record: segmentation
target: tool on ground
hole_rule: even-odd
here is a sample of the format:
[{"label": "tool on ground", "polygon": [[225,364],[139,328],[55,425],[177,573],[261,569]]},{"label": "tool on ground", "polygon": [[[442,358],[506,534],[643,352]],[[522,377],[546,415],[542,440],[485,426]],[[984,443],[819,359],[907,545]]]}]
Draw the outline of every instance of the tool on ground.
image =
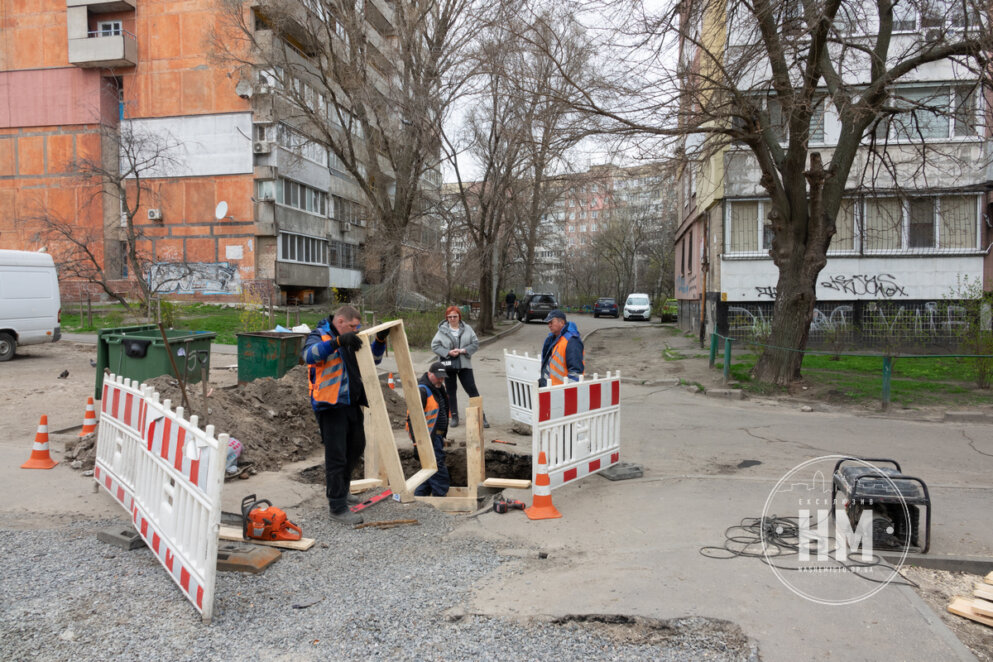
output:
[{"label": "tool on ground", "polygon": [[494,499],[493,508],[494,512],[500,514],[504,514],[511,510],[525,510],[525,503],[521,501],[512,499],[507,499],[503,496],[499,496]]},{"label": "tool on ground", "polygon": [[383,492],[367,500],[355,505],[351,506],[350,509],[353,512],[358,512],[390,497],[394,494],[388,489]]},{"label": "tool on ground", "polygon": [[296,525],[289,521],[284,511],[273,506],[270,500],[265,499],[257,500],[254,494],[245,497],[242,501],[243,534],[244,538],[270,541],[279,540],[294,541],[302,539],[302,530]]},{"label": "tool on ground", "polygon": [[513,441],[508,441],[496,439],[492,439],[493,443],[497,443],[511,445],[517,445],[517,442]]},{"label": "tool on ground", "polygon": [[[872,517],[872,541],[875,548],[901,549],[912,548],[923,554],[928,552],[930,543],[931,503],[928,488],[922,479],[904,474],[898,462],[891,459],[878,459],[847,457],[836,462],[832,483],[832,503],[843,507],[852,528],[856,529],[864,511]],[[926,508],[923,532],[920,525],[920,508]],[[876,463],[892,463],[893,467],[879,467]]]}]

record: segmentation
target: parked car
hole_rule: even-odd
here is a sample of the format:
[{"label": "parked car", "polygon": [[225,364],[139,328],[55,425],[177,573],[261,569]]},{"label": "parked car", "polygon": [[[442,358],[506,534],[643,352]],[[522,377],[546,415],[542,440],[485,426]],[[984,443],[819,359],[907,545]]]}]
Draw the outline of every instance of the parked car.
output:
[{"label": "parked car", "polygon": [[662,306],[660,313],[662,322],[674,322],[678,321],[678,302],[674,299],[667,299]]},{"label": "parked car", "polygon": [[525,296],[524,300],[518,305],[518,311],[517,316],[520,321],[528,322],[534,319],[544,320],[548,313],[559,306],[554,294],[548,293],[533,293]]},{"label": "parked car", "polygon": [[593,315],[595,319],[602,315],[611,316],[615,318],[619,318],[619,309],[615,299],[607,297],[601,297],[595,302],[593,309]]},{"label": "parked car", "polygon": [[633,319],[651,320],[651,303],[649,295],[644,293],[633,293],[628,296],[623,309],[623,319],[626,321]]},{"label": "parked car", "polygon": [[60,339],[61,300],[57,273],[52,256],[46,253],[10,250],[0,250],[0,361],[7,361],[13,357],[18,346],[54,342]]}]

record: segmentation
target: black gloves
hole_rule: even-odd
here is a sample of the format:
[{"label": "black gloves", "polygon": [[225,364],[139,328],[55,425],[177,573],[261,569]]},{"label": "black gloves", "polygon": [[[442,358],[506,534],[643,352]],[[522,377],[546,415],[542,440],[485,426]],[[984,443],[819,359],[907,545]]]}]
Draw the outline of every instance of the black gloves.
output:
[{"label": "black gloves", "polygon": [[376,335],[376,340],[381,343],[385,343],[390,333],[389,329],[378,331]]},{"label": "black gloves", "polygon": [[355,332],[349,332],[339,335],[337,338],[338,346],[346,348],[354,352],[361,348],[362,344],[361,338]]}]

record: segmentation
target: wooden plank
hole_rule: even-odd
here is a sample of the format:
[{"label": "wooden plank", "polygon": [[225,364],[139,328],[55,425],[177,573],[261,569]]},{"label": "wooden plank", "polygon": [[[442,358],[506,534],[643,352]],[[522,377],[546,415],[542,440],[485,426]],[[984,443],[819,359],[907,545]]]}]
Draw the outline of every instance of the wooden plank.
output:
[{"label": "wooden plank", "polygon": [[353,480],[350,483],[350,493],[359,493],[373,489],[382,487],[383,481],[378,478],[363,478],[365,479]]},{"label": "wooden plank", "polygon": [[474,512],[477,508],[478,501],[476,498],[451,496],[441,497],[423,497],[419,496],[414,498],[418,502],[424,502],[444,512]]},{"label": "wooden plank", "polygon": [[980,582],[974,584],[974,596],[980,598],[993,601],[993,585]]},{"label": "wooden plank", "polygon": [[993,584],[993,572],[990,572],[985,576],[984,581],[989,584]]},{"label": "wooden plank", "polygon": [[[469,496],[476,497],[478,493],[478,486],[485,478],[482,432],[482,408],[471,404],[466,410],[466,448],[467,484],[470,492]],[[480,398],[470,398],[471,403]]]},{"label": "wooden plank", "polygon": [[234,527],[221,526],[219,530],[219,537],[221,540],[245,542],[259,545],[305,551],[311,548],[315,543],[315,539],[307,538],[302,538],[297,541],[266,541],[248,538],[244,538],[242,530]]},{"label": "wooden plank", "polygon": [[988,618],[993,618],[993,603],[983,599],[974,598],[971,603],[972,609],[974,612]]},{"label": "wooden plank", "polygon": [[993,618],[987,617],[977,613],[973,609],[970,599],[956,595],[946,609],[951,613],[981,623],[993,628]]},{"label": "wooden plank", "polygon": [[530,489],[531,485],[531,481],[522,479],[488,478],[482,483],[484,487],[498,489]]}]

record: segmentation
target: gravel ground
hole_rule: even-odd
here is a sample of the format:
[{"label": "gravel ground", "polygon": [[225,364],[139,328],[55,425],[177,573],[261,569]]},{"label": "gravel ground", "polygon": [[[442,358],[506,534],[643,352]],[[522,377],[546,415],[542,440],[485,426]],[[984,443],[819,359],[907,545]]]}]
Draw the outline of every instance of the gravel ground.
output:
[{"label": "gravel ground", "polygon": [[352,660],[381,658],[394,660],[599,659],[650,660],[750,660],[758,657],[738,628],[726,622],[695,618],[664,622],[630,618],[589,616],[525,621],[475,616],[462,611],[473,581],[505,564],[520,564],[520,555],[500,556],[492,542],[446,536],[459,520],[426,506],[384,502],[367,511],[366,521],[418,518],[421,524],[384,530],[344,528],[329,521],[323,503],[298,508],[291,518],[319,542],[307,552],[287,551],[261,575],[226,572],[218,574],[214,621],[206,626],[145,547],[129,552],[97,541],[96,532],[128,520],[79,521],[63,529],[21,530],[3,527],[0,551],[5,562],[0,584],[4,599],[0,614],[0,660]]}]

